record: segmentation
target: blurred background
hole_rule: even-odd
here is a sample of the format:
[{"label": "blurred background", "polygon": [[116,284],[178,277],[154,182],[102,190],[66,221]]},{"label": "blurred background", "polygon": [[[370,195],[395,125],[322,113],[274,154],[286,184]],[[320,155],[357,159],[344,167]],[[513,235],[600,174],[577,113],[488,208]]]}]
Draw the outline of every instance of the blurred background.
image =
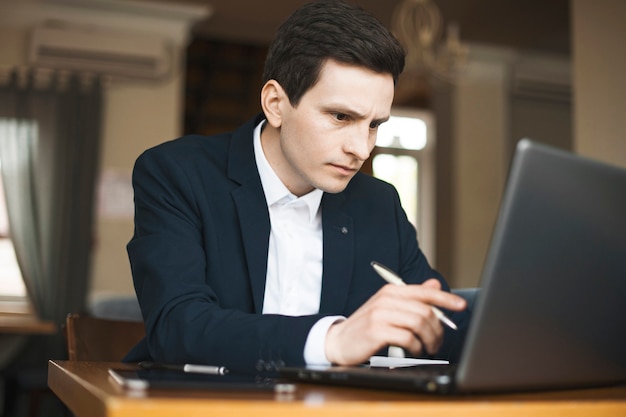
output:
[{"label": "blurred background", "polygon": [[[125,247],[133,232],[133,196],[130,178],[134,161],[145,149],[188,133],[209,134],[231,130],[260,111],[259,96],[265,52],[279,24],[304,1],[288,0],[20,0],[0,0],[0,131],[2,174],[6,200],[0,204],[0,321],[28,316],[53,326],[22,331],[4,325],[0,338],[0,366],[3,370],[5,392],[22,383],[13,377],[27,369],[45,368],[45,358],[63,358],[62,327],[64,316],[71,311],[92,309],[102,300],[134,297],[132,281]],[[373,156],[364,170],[394,183],[400,190],[404,207],[417,228],[418,238],[429,258],[455,288],[477,286],[516,142],[523,136],[615,165],[626,166],[626,145],[622,125],[626,101],[626,56],[620,42],[625,34],[626,4],[623,0],[456,0],[353,0],[392,29],[408,50],[407,67],[398,84],[393,110],[394,120],[381,135]],[[22,172],[12,156],[27,155],[32,165]],[[6,138],[16,134],[30,139],[28,150]],[[31,396],[10,413],[33,412]]]}]

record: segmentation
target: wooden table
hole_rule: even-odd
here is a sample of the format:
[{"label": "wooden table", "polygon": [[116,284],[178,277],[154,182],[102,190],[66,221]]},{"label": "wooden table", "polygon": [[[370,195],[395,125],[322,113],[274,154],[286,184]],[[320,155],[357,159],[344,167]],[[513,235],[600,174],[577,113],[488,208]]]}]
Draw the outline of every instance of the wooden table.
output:
[{"label": "wooden table", "polygon": [[266,392],[229,392],[153,390],[142,396],[123,390],[107,374],[108,367],[134,368],[134,365],[100,362],[60,361],[49,361],[48,382],[53,392],[79,417],[144,417],[176,416],[191,417],[202,416],[301,417],[321,415],[328,417],[364,416],[381,417],[406,416],[416,417],[443,416],[490,417],[543,416],[592,417],[626,416],[626,386],[597,389],[559,391],[536,393],[444,397],[362,389],[303,384],[298,384],[295,394],[282,395]]},{"label": "wooden table", "polygon": [[0,333],[5,334],[52,334],[56,333],[57,329],[56,325],[50,321],[43,321],[37,318],[32,315],[20,314],[0,313]]}]

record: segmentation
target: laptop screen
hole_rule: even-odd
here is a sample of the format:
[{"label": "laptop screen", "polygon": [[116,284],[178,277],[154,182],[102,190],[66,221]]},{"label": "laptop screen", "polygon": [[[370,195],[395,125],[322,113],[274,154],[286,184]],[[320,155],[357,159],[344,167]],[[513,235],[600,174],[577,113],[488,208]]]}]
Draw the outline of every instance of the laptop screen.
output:
[{"label": "laptop screen", "polygon": [[457,377],[457,386],[463,390],[533,389],[561,386],[591,385],[626,380],[626,312],[624,308],[626,291],[626,171],[523,139],[517,147],[481,281],[482,292],[474,312]]}]

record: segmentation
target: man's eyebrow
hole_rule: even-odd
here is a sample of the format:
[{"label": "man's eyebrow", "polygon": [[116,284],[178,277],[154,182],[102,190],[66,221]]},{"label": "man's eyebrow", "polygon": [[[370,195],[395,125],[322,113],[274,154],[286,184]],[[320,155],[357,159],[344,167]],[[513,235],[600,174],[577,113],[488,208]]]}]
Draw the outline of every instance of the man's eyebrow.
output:
[{"label": "man's eyebrow", "polygon": [[[338,112],[346,114],[358,119],[366,119],[367,117],[366,115],[354,109],[349,108],[341,104],[329,104],[324,106],[327,111]],[[380,124],[385,122],[389,120],[390,116],[388,115],[381,118],[373,119],[372,122]]]},{"label": "man's eyebrow", "polygon": [[374,122],[378,124],[381,124],[388,121],[390,118],[390,116],[387,116],[382,118],[376,119],[375,119],[371,122]]}]

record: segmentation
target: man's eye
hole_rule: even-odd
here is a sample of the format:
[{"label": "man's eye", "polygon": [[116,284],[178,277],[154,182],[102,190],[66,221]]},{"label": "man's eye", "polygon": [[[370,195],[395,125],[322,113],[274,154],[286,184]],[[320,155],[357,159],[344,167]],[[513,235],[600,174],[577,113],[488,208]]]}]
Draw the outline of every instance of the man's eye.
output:
[{"label": "man's eye", "polygon": [[374,122],[370,123],[370,129],[377,129],[381,124],[381,122]]},{"label": "man's eye", "polygon": [[348,120],[348,116],[346,114],[340,113],[334,113],[334,115],[335,119],[339,121],[343,121]]}]

